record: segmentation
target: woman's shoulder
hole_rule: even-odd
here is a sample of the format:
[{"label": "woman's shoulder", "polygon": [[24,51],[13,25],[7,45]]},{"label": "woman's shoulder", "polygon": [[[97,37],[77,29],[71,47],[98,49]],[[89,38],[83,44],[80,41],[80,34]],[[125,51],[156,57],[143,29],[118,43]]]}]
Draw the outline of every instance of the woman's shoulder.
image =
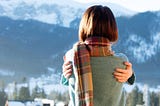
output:
[{"label": "woman's shoulder", "polygon": [[115,53],[114,56],[124,59],[124,61],[129,61],[127,56],[123,53]]}]

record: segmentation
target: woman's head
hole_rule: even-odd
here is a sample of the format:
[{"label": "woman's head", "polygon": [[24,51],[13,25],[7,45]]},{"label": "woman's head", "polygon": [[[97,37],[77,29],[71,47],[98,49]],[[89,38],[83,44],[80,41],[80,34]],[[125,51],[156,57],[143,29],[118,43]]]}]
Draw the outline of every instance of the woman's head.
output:
[{"label": "woman's head", "polygon": [[118,31],[115,18],[112,12],[107,6],[95,5],[96,6],[92,6],[86,10],[82,17],[79,28],[79,40],[81,41],[85,41],[86,38],[93,36],[97,36],[104,37],[109,38],[107,39],[111,42],[113,42],[117,41],[118,37]]}]

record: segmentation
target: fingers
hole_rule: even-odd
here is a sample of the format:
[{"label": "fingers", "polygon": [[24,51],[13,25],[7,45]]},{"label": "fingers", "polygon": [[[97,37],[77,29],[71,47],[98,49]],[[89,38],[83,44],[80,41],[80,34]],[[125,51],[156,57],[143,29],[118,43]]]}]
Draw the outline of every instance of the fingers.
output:
[{"label": "fingers", "polygon": [[62,65],[63,71],[65,71],[72,68],[72,65],[70,61],[66,61],[65,63],[64,61],[63,67]]},{"label": "fingers", "polygon": [[132,68],[132,64],[129,62],[124,62],[125,66],[126,64],[126,69],[116,68],[114,73],[121,73],[125,75],[128,75],[130,77],[132,74],[133,73]]},{"label": "fingers", "polygon": [[133,65],[129,62],[124,62],[124,64],[128,66],[132,66]]},{"label": "fingers", "polygon": [[123,74],[127,73],[127,70],[122,69],[118,68],[116,68],[115,71],[115,73],[125,73]]},{"label": "fingers", "polygon": [[123,83],[127,81],[128,80],[121,79],[117,79],[118,82]]},{"label": "fingers", "polygon": [[122,77],[126,76],[122,73],[116,72],[112,73],[114,74],[114,76]]},{"label": "fingers", "polygon": [[69,78],[72,74],[72,65],[70,61],[65,61],[62,67],[63,71],[63,74],[65,78]]},{"label": "fingers", "polygon": [[126,74],[121,73],[117,72],[112,73],[114,74],[114,77],[117,81],[123,83],[121,82],[126,82],[128,78],[127,79]]},{"label": "fingers", "polygon": [[117,69],[113,74],[115,79],[119,82],[125,82],[129,79],[132,74],[131,70],[127,70]]},{"label": "fingers", "polygon": [[126,69],[128,70],[132,69],[132,64],[129,62],[124,62],[125,66],[126,64]]},{"label": "fingers", "polygon": [[127,81],[130,76],[130,71],[132,70],[122,69],[117,68],[113,74],[115,79],[119,82],[122,83]]},{"label": "fingers", "polygon": [[123,83],[121,82],[126,82],[128,79],[126,76],[118,74],[119,75],[114,75],[114,77],[117,81]]},{"label": "fingers", "polygon": [[113,72],[114,77],[118,82],[122,83],[127,81],[128,79],[128,77],[129,79],[133,72],[132,69],[132,64],[129,62],[124,62],[125,66],[126,64],[126,69],[116,68],[114,74]]},{"label": "fingers", "polygon": [[64,73],[72,72],[72,65],[67,65],[69,66],[64,66],[63,70],[63,74]]},{"label": "fingers", "polygon": [[72,74],[72,69],[70,69],[68,70],[63,72],[63,74],[65,78],[69,78]]}]

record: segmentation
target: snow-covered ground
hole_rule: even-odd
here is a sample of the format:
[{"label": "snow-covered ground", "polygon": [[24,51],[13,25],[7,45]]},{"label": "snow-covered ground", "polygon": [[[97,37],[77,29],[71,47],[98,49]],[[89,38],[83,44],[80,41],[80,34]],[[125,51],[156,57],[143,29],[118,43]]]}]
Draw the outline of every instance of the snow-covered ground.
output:
[{"label": "snow-covered ground", "polygon": [[[68,87],[64,85],[63,86],[60,82],[61,78],[60,79],[59,75],[52,74],[51,76],[42,76],[38,78],[30,78],[29,81],[30,82],[18,84],[16,85],[18,90],[19,89],[22,87],[26,87],[29,86],[31,94],[32,92],[32,91],[37,85],[40,88],[44,89],[45,93],[48,94],[52,92],[53,91],[60,92],[58,93],[63,93],[67,91],[68,89]],[[131,92],[135,87],[136,85],[139,89],[139,90],[143,92],[144,90],[145,89],[146,89],[151,92],[159,92],[160,90],[160,85],[159,85],[155,87],[151,87],[146,84],[138,83],[133,84],[135,85],[130,85],[126,83],[124,84],[124,88],[127,92]],[[10,85],[9,83],[5,90],[8,94],[13,94],[15,86],[15,84],[14,83],[10,83]]]}]

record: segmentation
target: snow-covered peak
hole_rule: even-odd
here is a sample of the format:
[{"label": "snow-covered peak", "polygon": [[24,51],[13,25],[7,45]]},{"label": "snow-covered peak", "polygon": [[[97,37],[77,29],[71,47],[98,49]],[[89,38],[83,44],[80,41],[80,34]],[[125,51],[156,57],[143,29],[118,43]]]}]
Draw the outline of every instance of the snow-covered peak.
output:
[{"label": "snow-covered peak", "polygon": [[150,44],[149,42],[148,42],[140,36],[136,35],[133,35],[133,34],[129,36],[129,38],[126,43],[130,43],[129,42],[133,44],[136,44],[134,45],[133,45],[128,49],[130,53],[132,53],[134,58],[136,59],[137,63],[142,63],[148,60],[153,56],[156,55],[159,50],[160,46],[160,33],[153,34],[150,39],[152,39]]},{"label": "snow-covered peak", "polygon": [[120,15],[130,16],[136,13],[132,11],[130,11],[118,5],[110,3],[104,2],[106,3],[91,3],[87,4],[79,3],[73,0],[33,0],[1,0],[0,3],[0,16],[5,16],[9,17],[13,19],[19,19],[24,20],[31,19],[36,20],[47,23],[52,24],[60,24],[58,25],[69,27],[71,21],[72,21],[76,18],[80,18],[85,10],[89,7],[89,6],[98,4],[105,5],[106,5],[112,9],[115,16],[122,16]]},{"label": "snow-covered peak", "polygon": [[131,16],[137,13],[136,11],[133,11],[121,6],[120,5],[111,3],[107,3],[106,5],[111,8],[111,9],[116,17],[121,16]]},{"label": "snow-covered peak", "polygon": [[123,16],[132,16],[137,13],[138,13],[138,12],[130,10],[124,7],[123,7],[120,5],[114,3],[106,2],[97,2],[99,1],[91,3],[86,4],[87,6],[88,7],[94,5],[99,5],[108,6],[112,11],[116,17]]}]

